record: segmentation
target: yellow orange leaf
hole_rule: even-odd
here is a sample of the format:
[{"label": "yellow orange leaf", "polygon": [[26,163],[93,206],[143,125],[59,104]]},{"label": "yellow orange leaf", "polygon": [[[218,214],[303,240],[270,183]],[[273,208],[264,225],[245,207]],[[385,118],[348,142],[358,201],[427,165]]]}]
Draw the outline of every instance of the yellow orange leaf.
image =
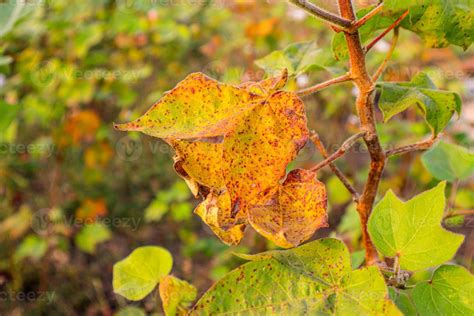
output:
[{"label": "yellow orange leaf", "polygon": [[85,199],[82,203],[80,207],[76,211],[76,218],[84,221],[91,222],[95,221],[97,217],[99,217],[107,215],[107,210],[106,203],[104,199]]},{"label": "yellow orange leaf", "polygon": [[89,110],[84,110],[71,114],[73,115],[69,116],[65,124],[64,130],[67,136],[69,136],[73,144],[77,144],[82,141],[87,140],[92,140],[94,137],[97,130],[100,126],[100,119],[97,114],[93,111]]},{"label": "yellow orange leaf", "polygon": [[295,93],[279,91],[272,95],[267,102],[256,107],[252,111],[232,134],[226,136],[223,143],[224,149],[223,157],[225,162],[224,177],[226,181],[226,186],[231,196],[233,215],[241,210],[245,211],[249,204],[256,202],[255,198],[260,194],[269,190],[276,190],[279,182],[284,178],[287,166],[296,156],[298,152],[305,144],[308,138],[308,131],[306,125],[306,119],[303,103]]},{"label": "yellow orange leaf", "polygon": [[[295,175],[288,176],[286,188],[280,184],[285,177],[287,167],[307,141],[309,136],[303,102],[299,98],[296,93],[280,91],[286,84],[289,74],[285,69],[280,76],[257,82],[248,82],[237,87],[221,84],[201,74],[190,75],[153,106],[144,116],[133,122],[116,126],[122,130],[137,130],[153,136],[162,138],[175,149],[174,166],[176,171],[186,182],[195,196],[202,196],[205,200],[194,210],[221,240],[228,244],[236,244],[241,240],[247,220],[248,210],[256,205],[261,205],[279,195],[278,203],[293,207],[290,217],[294,219],[311,217],[313,210],[309,211],[295,201],[291,202],[291,195],[285,193]],[[316,221],[307,227],[301,239],[297,240],[288,226],[299,223],[286,220],[284,229],[288,230],[288,234],[283,234],[286,245],[295,245],[308,238],[310,233],[325,223]],[[254,211],[254,224],[263,235],[271,239],[274,237],[259,220],[263,218]],[[300,180],[319,184],[312,174],[312,182],[303,176],[302,170]],[[300,191],[294,189],[297,198]],[[305,182],[301,187],[311,185]],[[314,211],[319,214],[319,208]]]},{"label": "yellow orange leaf", "polygon": [[[201,218],[224,243],[231,245],[238,244],[243,237],[244,231],[246,224],[241,224],[235,225],[235,220],[231,216],[231,211],[230,196],[226,192],[219,194],[219,195],[211,192],[203,202],[196,208],[194,212],[201,217]],[[222,227],[227,227],[231,227],[226,230]]]},{"label": "yellow orange leaf", "polygon": [[250,93],[244,89],[220,83],[201,73],[195,73],[188,76],[173,89],[168,92],[141,117],[130,123],[114,125],[116,129],[124,131],[139,131],[155,137],[167,139],[183,139],[206,138],[224,135],[234,129],[244,115],[262,101],[262,97]]},{"label": "yellow orange leaf", "polygon": [[261,205],[255,205],[250,209],[248,214],[249,222],[255,230],[278,245],[287,248],[296,246],[311,237],[318,228],[327,226],[327,215],[326,211],[327,205],[327,199],[325,186],[315,178],[316,174],[310,171],[301,169],[297,169],[290,172],[285,181],[278,189],[274,196]]},{"label": "yellow orange leaf", "polygon": [[90,168],[103,167],[107,165],[113,154],[113,151],[109,144],[105,142],[101,142],[90,147],[85,150],[84,157],[85,165]]},{"label": "yellow orange leaf", "polygon": [[200,185],[208,188],[221,189],[225,187],[225,182],[222,173],[222,166],[223,162],[222,158],[223,152],[222,142],[195,142],[183,140],[169,140],[168,143],[176,150],[175,163],[175,167],[178,165],[188,176]]},{"label": "yellow orange leaf", "polygon": [[261,21],[248,24],[246,27],[245,32],[246,36],[253,39],[259,37],[264,37],[269,35],[274,32],[275,29],[279,21],[277,18],[268,18],[270,19],[265,19]]}]

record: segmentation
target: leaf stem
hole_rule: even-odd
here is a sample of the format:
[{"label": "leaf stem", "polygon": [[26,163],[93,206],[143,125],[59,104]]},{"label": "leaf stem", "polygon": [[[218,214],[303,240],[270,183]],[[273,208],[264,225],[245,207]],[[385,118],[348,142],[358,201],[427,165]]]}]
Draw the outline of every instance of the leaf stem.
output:
[{"label": "leaf stem", "polygon": [[[352,195],[353,199],[353,201],[357,203],[359,199],[360,196],[356,189],[352,186],[348,179],[345,176],[335,164],[331,162],[329,166],[333,172],[339,179],[346,188]],[[318,150],[326,160],[329,156],[324,145],[319,136],[315,131],[312,131],[310,137],[311,141],[314,143]]]},{"label": "leaf stem", "polygon": [[310,169],[311,171],[315,172],[326,166],[331,164],[334,161],[345,154],[347,150],[353,146],[360,138],[364,137],[365,133],[366,132],[360,132],[352,136],[345,141],[343,143],[339,148],[339,149],[332,154],[324,160],[319,163]]},{"label": "leaf stem", "polygon": [[332,85],[349,81],[351,80],[351,77],[349,73],[343,75],[326,81],[307,88],[301,90],[297,92],[298,96],[302,97],[305,96],[312,94]]},{"label": "leaf stem", "polygon": [[362,26],[369,20],[381,11],[383,8],[384,3],[382,2],[380,2],[377,6],[364,16],[356,22],[353,25],[350,29],[351,32],[353,32],[357,30]]},{"label": "leaf stem", "polygon": [[376,82],[385,69],[386,66],[388,62],[391,58],[396,47],[398,41],[399,35],[399,28],[395,28],[394,31],[394,35],[391,44],[390,48],[381,65],[380,65],[375,73],[372,78],[372,81]]},{"label": "leaf stem", "polygon": [[387,34],[393,29],[396,28],[409,13],[409,10],[407,10],[393,23],[378,36],[368,44],[364,50],[365,50],[365,54],[366,53],[374,46]]},{"label": "leaf stem", "polygon": [[341,28],[344,30],[348,30],[352,26],[352,22],[349,20],[341,17],[325,10],[306,0],[288,0],[293,4],[299,7],[308,12],[314,16],[333,25]]},{"label": "leaf stem", "polygon": [[422,141],[412,144],[392,149],[386,151],[385,154],[387,157],[409,153],[415,151],[425,150],[430,148],[439,138],[439,137],[432,136],[431,138],[426,140]]}]

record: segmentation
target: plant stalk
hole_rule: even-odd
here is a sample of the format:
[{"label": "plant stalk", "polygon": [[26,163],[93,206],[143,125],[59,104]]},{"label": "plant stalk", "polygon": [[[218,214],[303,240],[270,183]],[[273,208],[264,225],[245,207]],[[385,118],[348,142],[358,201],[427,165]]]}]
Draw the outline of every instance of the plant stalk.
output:
[{"label": "plant stalk", "polygon": [[[376,126],[374,111],[374,105],[375,89],[374,84],[366,68],[365,53],[360,38],[359,31],[355,29],[354,33],[344,32],[345,37],[348,47],[351,77],[359,91],[356,101],[356,107],[360,120],[361,130],[365,133],[363,138],[368,150],[371,159],[370,166],[370,171],[357,207],[361,222],[362,228],[362,237],[366,252],[365,258],[367,265],[374,265],[378,260],[378,255],[368,233],[367,224],[374,202],[385,165],[386,158],[379,141]],[[356,17],[351,0],[338,0],[340,13],[342,17],[355,23]]]}]

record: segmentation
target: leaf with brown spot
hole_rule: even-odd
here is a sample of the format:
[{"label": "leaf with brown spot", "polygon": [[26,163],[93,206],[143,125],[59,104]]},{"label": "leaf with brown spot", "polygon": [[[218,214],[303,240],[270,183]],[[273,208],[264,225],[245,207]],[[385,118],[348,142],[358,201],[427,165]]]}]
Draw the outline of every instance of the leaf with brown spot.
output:
[{"label": "leaf with brown spot", "polygon": [[201,73],[193,73],[180,82],[175,88],[168,92],[142,116],[133,122],[115,125],[116,129],[124,131],[139,131],[155,137],[167,139],[188,139],[221,136],[233,129],[239,124],[241,117],[262,101],[262,97],[252,94],[245,89],[220,83]]},{"label": "leaf with brown spot", "polygon": [[243,237],[244,231],[246,225],[242,224],[236,225],[235,219],[231,217],[230,197],[228,193],[226,192],[219,194],[211,192],[203,202],[196,208],[194,212],[201,217],[201,218],[224,243],[231,245],[238,244]]},{"label": "leaf with brown spot", "polygon": [[[279,91],[287,83],[288,73],[285,69],[280,76],[257,82],[246,83],[237,88],[219,83],[201,74],[190,75],[167,94],[143,116],[134,122],[117,126],[122,130],[138,130],[150,135],[162,138],[175,149],[176,153],[174,166],[176,171],[187,183],[194,195],[204,197],[205,201],[198,206],[195,211],[225,243],[232,244],[238,243],[243,235],[249,207],[262,204],[279,191],[281,181],[285,178],[287,165],[295,158],[298,152],[307,142],[309,135],[303,103],[296,93]],[[298,241],[290,235],[291,244],[295,245],[307,238],[308,232]],[[312,227],[323,224],[316,222]],[[284,203],[289,203],[290,195]],[[297,211],[305,211],[300,207]]]},{"label": "leaf with brown spot", "polygon": [[265,103],[255,107],[245,119],[243,124],[239,125],[236,130],[225,138],[223,144],[225,165],[224,174],[227,189],[231,196],[233,213],[245,212],[249,205],[261,202],[255,199],[264,192],[276,192],[279,183],[285,176],[287,166],[296,156],[298,152],[305,144],[308,138],[308,132],[303,103],[295,93],[279,91],[273,94]]},{"label": "leaf with brown spot", "polygon": [[192,285],[187,282],[170,275],[167,275],[162,278],[159,285],[159,292],[163,305],[163,309],[166,316],[181,315],[187,315],[188,309],[192,303],[196,299],[197,293],[197,289]]},{"label": "leaf with brown spot", "polygon": [[[175,163],[175,169],[182,169],[188,177],[202,186],[212,189],[219,190],[225,188],[225,183],[222,172],[223,172],[223,161],[222,157],[223,153],[223,148],[222,143],[200,142],[194,142],[183,140],[176,141],[172,140],[167,141],[176,150]],[[178,174],[183,176],[182,172],[177,170]]]},{"label": "leaf with brown spot", "polygon": [[316,174],[310,171],[301,169],[296,169],[289,173],[286,180],[279,188],[272,198],[262,205],[255,205],[250,209],[248,214],[249,222],[255,230],[281,247],[287,248],[296,246],[311,237],[318,228],[327,226],[327,198],[325,186],[316,179]]}]

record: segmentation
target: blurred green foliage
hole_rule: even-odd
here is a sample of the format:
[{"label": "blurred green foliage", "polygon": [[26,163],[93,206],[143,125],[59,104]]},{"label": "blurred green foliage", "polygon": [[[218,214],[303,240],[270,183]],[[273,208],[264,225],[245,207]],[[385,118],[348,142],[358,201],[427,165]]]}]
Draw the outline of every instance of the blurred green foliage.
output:
[{"label": "blurred green foliage", "polygon": [[[171,149],[162,141],[131,133],[127,136],[113,131],[113,122],[122,122],[134,119],[190,72],[200,71],[222,81],[232,83],[261,79],[266,73],[253,62],[277,50],[283,55],[285,48],[294,43],[311,41],[324,52],[313,55],[317,62],[296,67],[288,89],[298,89],[328,79],[334,69],[344,69],[344,62],[333,60],[330,51],[332,32],[321,23],[286,5],[284,1],[246,0],[172,1],[46,0],[27,2],[17,9],[18,1],[0,2],[0,291],[1,295],[0,313],[64,315],[101,314],[136,315],[140,312],[161,313],[156,296],[150,295],[136,308],[112,292],[112,265],[140,246],[153,244],[166,248],[174,255],[173,273],[196,286],[201,293],[230,270],[243,262],[231,252],[249,253],[276,247],[249,231],[241,246],[227,248],[191,213],[196,202],[182,181],[173,173]],[[468,89],[472,52],[462,54],[460,49],[427,50],[413,34],[402,32],[400,43],[384,79],[407,81],[420,70],[428,72],[438,86],[459,92],[468,106],[474,101]],[[351,85],[344,84],[305,98],[310,128],[318,131],[331,152],[357,128]],[[327,169],[318,176],[330,186],[330,229],[320,231],[315,238],[333,234],[343,239],[353,252],[353,265],[360,265],[360,231],[350,198]],[[389,187],[406,199],[437,182],[423,166],[417,155],[392,159],[387,167],[380,191],[381,197]],[[414,107],[400,115],[405,121],[394,120],[379,126],[383,144],[401,145],[414,142],[430,133]],[[338,165],[358,188],[365,179],[367,163],[363,146],[357,147]],[[472,122],[461,121],[448,127],[447,136],[469,147],[472,143]],[[468,178],[453,195],[454,207],[468,209],[474,207],[473,184]],[[322,158],[309,144],[293,164],[306,168]],[[383,43],[370,54],[369,67],[374,70],[385,56]],[[471,265],[470,253],[461,252],[457,259],[467,266]],[[308,72],[316,63],[331,67]],[[19,293],[36,295],[30,300],[17,298]]]}]

